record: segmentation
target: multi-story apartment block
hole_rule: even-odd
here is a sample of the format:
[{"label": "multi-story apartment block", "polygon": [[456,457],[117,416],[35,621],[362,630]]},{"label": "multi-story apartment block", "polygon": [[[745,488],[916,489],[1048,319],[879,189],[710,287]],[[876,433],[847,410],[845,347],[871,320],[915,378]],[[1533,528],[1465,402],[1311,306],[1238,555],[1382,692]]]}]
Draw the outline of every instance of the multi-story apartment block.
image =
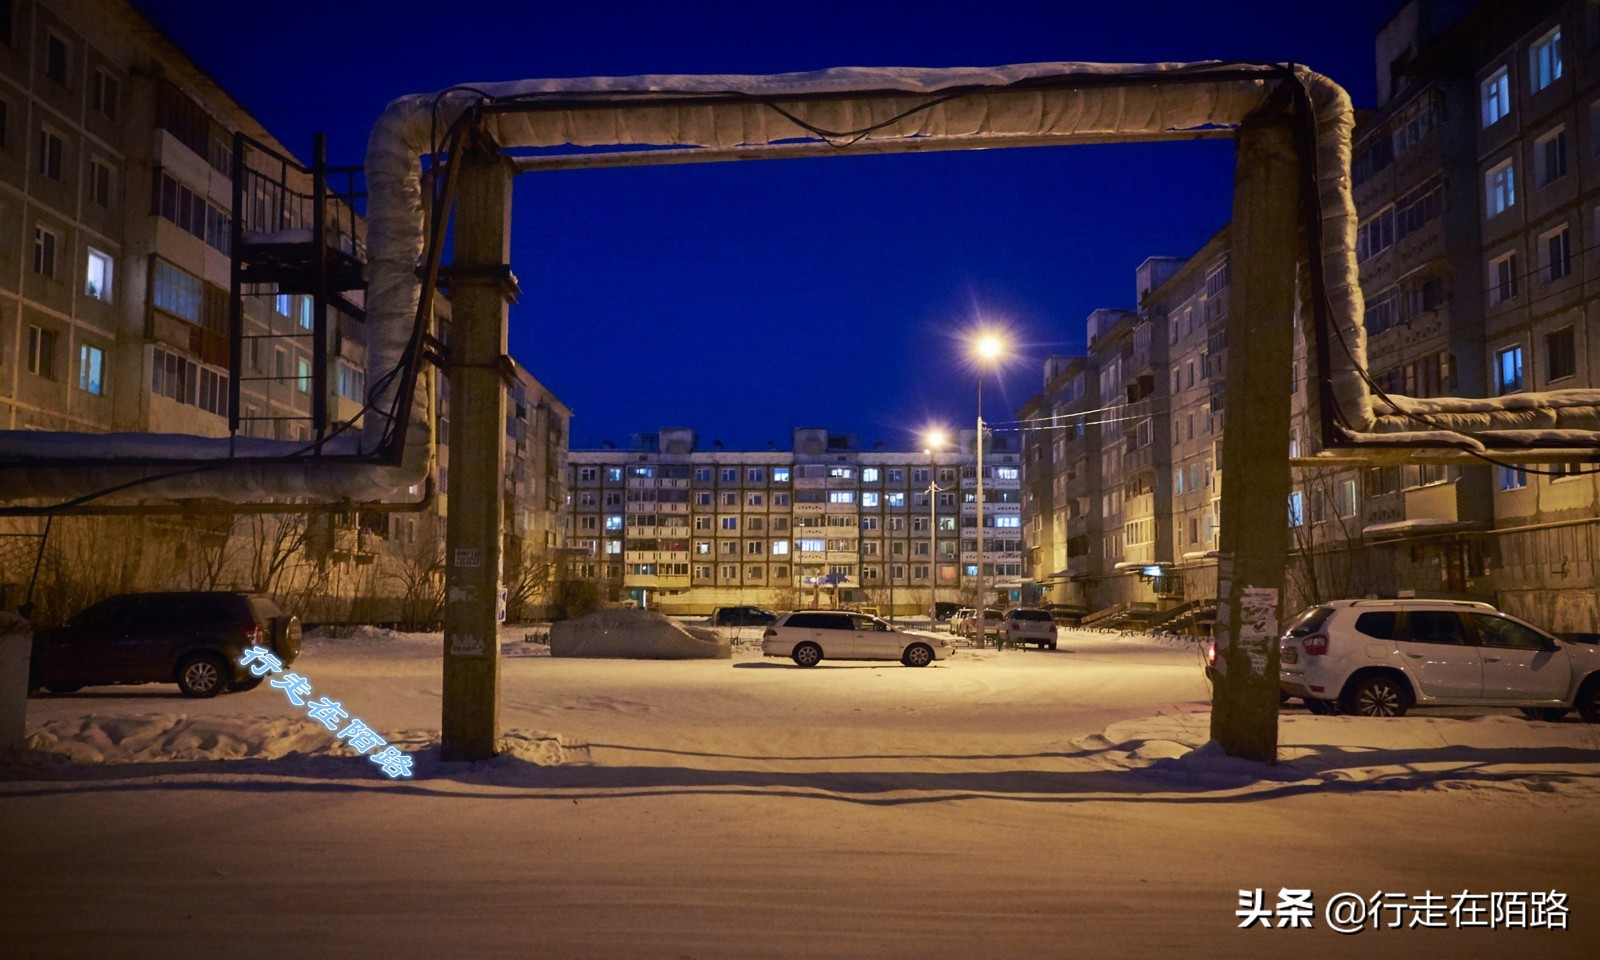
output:
[{"label": "multi-story apartment block", "polygon": [[[239,368],[231,366],[230,300],[235,262],[253,245],[308,230],[313,220],[310,175],[296,178],[293,154],[126,0],[0,2],[0,223],[14,239],[0,245],[0,428],[228,436],[232,390],[238,389],[238,434],[287,440],[316,440],[319,408],[327,425],[360,417],[368,389],[360,288],[325,297],[327,320],[319,323],[314,294],[266,283],[246,283],[241,299]],[[444,378],[424,369],[422,389],[438,398],[440,452],[434,499],[424,515],[357,510],[283,521],[290,533],[255,536],[295,547],[295,560],[266,567],[306,567],[305,583],[335,591],[320,608],[296,611],[332,620],[359,612],[394,620],[394,610],[364,604],[374,593],[437,592],[437,568],[448,484],[448,394]],[[553,552],[564,534],[564,461],[569,411],[521,369],[509,399],[506,525],[520,558],[529,544]],[[199,577],[210,583],[264,589],[259,568],[218,573],[240,532],[216,512],[201,535],[170,518],[157,523],[175,556],[214,555]],[[359,271],[364,227],[337,197],[324,205],[327,244],[352,271]],[[0,594],[14,604],[6,585],[28,579],[0,556]],[[449,303],[436,299],[436,334],[448,341]],[[124,563],[174,579],[170,562]],[[122,572],[106,582],[123,589],[145,585]],[[380,569],[385,556],[415,570]],[[234,176],[243,173],[236,212]]]},{"label": "multi-story apartment block", "polygon": [[[955,449],[918,452],[861,449],[856,437],[814,428],[796,429],[791,451],[699,450],[692,430],[672,429],[635,437],[629,449],[574,451],[569,455],[571,509],[567,543],[579,553],[578,573],[601,582],[603,600],[627,600],[669,612],[700,613],[722,605],[757,604],[780,608],[850,605],[901,615],[925,611],[933,601],[974,600],[978,582],[975,431],[962,431]],[[991,593],[1019,589],[1022,563],[1021,468],[1016,437],[998,433],[985,444],[985,582]]]},{"label": "multi-story apartment block", "polygon": [[[1575,2],[1445,4],[1416,0],[1401,7],[1376,36],[1380,103],[1358,124],[1352,172],[1359,222],[1356,257],[1366,303],[1367,367],[1378,390],[1411,397],[1492,396],[1594,387],[1600,363],[1594,284],[1600,274],[1600,64],[1600,6]],[[1290,603],[1341,596],[1407,592],[1483,597],[1559,632],[1593,632],[1600,621],[1600,487],[1592,467],[1413,463],[1352,469],[1300,460],[1288,506]],[[1224,364],[1228,248],[1225,229],[1184,265],[1140,285],[1140,320],[1165,319],[1169,403],[1153,411],[1152,437],[1165,432],[1171,461],[1132,456],[1143,436],[1106,432],[1088,465],[1062,442],[1038,443],[1029,468],[1049,471],[1051,497],[1033,496],[1028,523],[1058,555],[1035,557],[1031,572],[1048,585],[1051,601],[1100,611],[1141,599],[1165,605],[1213,599],[1221,478],[1220,433],[1229,414]],[[1078,408],[1107,410],[1136,399],[1124,363],[1142,344],[1110,348],[1101,341],[1137,335],[1129,320],[1110,325],[1091,319],[1089,357],[1048,361],[1046,391],[1024,408],[1032,418],[1056,410],[1073,377],[1098,374],[1102,395]],[[1147,559],[1154,589],[1143,595],[1068,586],[1108,574],[1072,545],[1073,485],[1098,493],[1101,555],[1128,565]],[[1289,457],[1305,457],[1318,438],[1306,412],[1306,348],[1297,341]],[[1135,551],[1136,523],[1154,511],[1153,551]],[[1168,478],[1166,508],[1160,483],[1147,494],[1138,473],[1151,468]],[[1169,561],[1180,575],[1176,582],[1157,579]],[[1171,553],[1163,548],[1162,525],[1170,523]],[[1066,567],[1057,566],[1065,529]],[[1120,411],[1140,425],[1138,409]]]}]

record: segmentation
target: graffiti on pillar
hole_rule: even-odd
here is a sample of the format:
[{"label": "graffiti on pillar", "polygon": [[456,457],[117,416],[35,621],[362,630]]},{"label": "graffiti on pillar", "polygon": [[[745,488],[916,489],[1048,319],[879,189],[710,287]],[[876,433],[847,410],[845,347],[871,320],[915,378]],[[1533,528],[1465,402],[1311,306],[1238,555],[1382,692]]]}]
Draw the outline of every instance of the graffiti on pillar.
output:
[{"label": "graffiti on pillar", "polygon": [[1252,675],[1261,676],[1266,674],[1269,645],[1278,639],[1277,607],[1278,589],[1246,586],[1240,590],[1240,611],[1239,640],[1242,650],[1248,658]]}]

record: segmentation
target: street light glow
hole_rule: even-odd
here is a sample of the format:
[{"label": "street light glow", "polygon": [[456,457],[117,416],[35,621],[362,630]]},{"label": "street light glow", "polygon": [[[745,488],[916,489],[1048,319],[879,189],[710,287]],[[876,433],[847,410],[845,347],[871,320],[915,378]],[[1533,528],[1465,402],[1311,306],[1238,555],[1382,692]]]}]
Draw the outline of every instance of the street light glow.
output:
[{"label": "street light glow", "polygon": [[944,432],[939,429],[930,429],[925,435],[926,449],[930,451],[938,449],[942,447],[946,440]]},{"label": "street light glow", "polygon": [[980,359],[991,362],[998,358],[1005,349],[1005,345],[1001,339],[993,334],[983,334],[977,340],[975,344],[976,351]]}]

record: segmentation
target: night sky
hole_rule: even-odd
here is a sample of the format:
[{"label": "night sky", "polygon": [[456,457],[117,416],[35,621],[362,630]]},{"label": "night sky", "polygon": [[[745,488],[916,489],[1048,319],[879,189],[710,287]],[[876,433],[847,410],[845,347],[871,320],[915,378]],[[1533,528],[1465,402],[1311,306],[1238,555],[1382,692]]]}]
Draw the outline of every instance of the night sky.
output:
[{"label": "night sky", "polygon": [[[1004,371],[985,387],[985,416],[1000,425],[1039,387],[1044,356],[1082,351],[1084,318],[1095,307],[1134,307],[1134,269],[1147,255],[1188,256],[1227,221],[1232,191],[1232,143],[1220,142],[1044,148],[557,172],[518,178],[512,261],[524,292],[511,314],[511,353],[573,409],[572,447],[589,448],[661,427],[687,426],[730,449],[787,447],[791,427],[820,426],[908,450],[926,424],[971,425],[976,387],[962,337],[981,320],[1012,330],[1016,345]],[[309,157],[312,131],[326,130],[333,164],[360,163],[372,121],[391,98],[466,82],[655,73],[774,73],[842,66],[979,66],[1046,61],[1134,62],[1247,59],[1302,62],[1345,85],[1359,108],[1373,106],[1372,37],[1399,0],[1307,4],[1154,2],[757,4],[752,2],[548,3],[135,0],[144,11],[291,149]]]}]

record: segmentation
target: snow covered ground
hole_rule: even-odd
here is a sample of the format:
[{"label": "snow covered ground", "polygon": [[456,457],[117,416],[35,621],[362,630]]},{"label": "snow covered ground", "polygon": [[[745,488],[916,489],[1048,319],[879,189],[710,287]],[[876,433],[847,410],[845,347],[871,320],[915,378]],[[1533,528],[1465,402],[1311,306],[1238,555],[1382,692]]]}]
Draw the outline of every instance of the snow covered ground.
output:
[{"label": "snow covered ground", "polygon": [[[301,950],[339,956],[760,957],[1326,956],[1591,956],[1600,926],[1600,727],[1528,722],[1509,711],[1446,711],[1384,721],[1283,712],[1278,766],[1237,762],[1206,745],[1209,709],[1196,651],[1187,645],[1103,634],[1065,633],[1058,651],[969,651],[925,669],[841,661],[805,671],[737,645],[734,661],[560,660],[510,627],[503,634],[501,721],[509,752],[484,764],[446,764],[437,759],[440,637],[364,630],[348,638],[309,637],[294,669],[417,758],[415,779],[390,782],[269,687],[206,701],[181,700],[172,686],[100,688],[30,702],[30,757],[0,768],[0,956],[278,956]],[[1450,895],[1565,892],[1567,929],[1373,929],[1343,937],[1329,930],[1322,908],[1335,894]],[[1282,887],[1311,889],[1317,908],[1312,929],[1238,929],[1241,890],[1260,888],[1270,909]]]}]

